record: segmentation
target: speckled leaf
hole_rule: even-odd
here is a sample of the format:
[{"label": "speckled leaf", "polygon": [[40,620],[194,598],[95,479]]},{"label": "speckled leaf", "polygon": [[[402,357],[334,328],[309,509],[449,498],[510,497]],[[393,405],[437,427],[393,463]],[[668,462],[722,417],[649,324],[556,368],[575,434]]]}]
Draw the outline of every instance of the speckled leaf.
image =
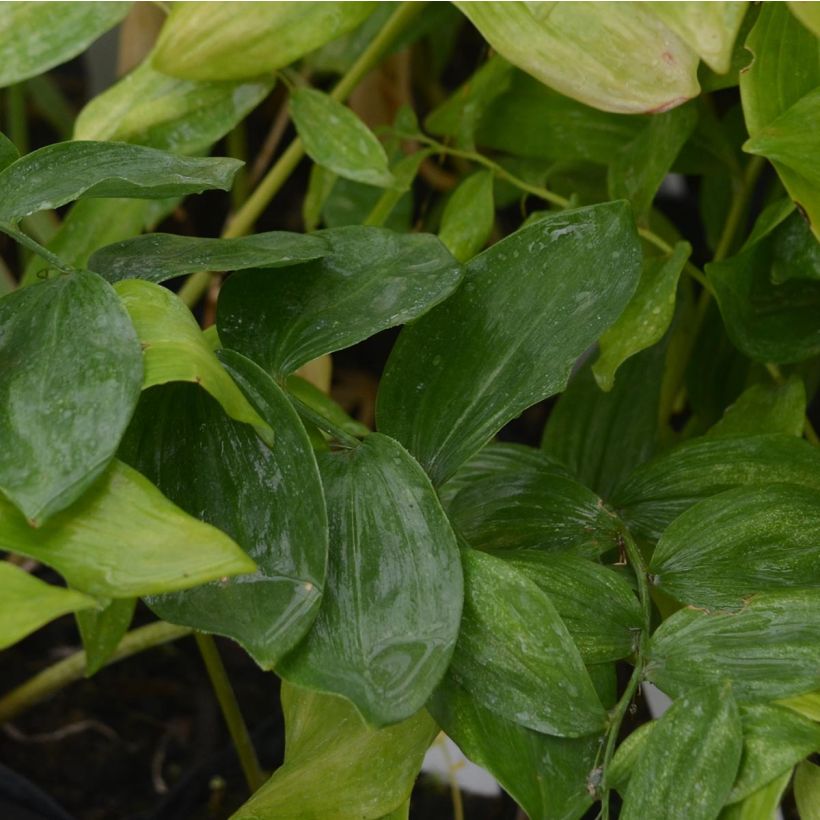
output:
[{"label": "speckled leaf", "polygon": [[10,646],[59,616],[71,612],[96,607],[100,604],[93,598],[76,591],[48,584],[3,559],[0,563],[0,650]]},{"label": "speckled leaf", "polygon": [[465,598],[460,635],[449,673],[481,705],[508,719],[534,730],[564,737],[577,737],[596,732],[604,726],[605,713],[578,650],[560,616],[547,595],[521,572],[500,559],[478,551],[467,549],[462,551],[465,576]]},{"label": "speckled leaf", "polygon": [[763,702],[820,689],[820,667],[817,662],[820,651],[820,596],[813,590],[759,594],[740,611],[711,614],[691,608],[680,610],[664,621],[652,637],[646,676],[670,695],[677,696],[691,687],[731,679],[735,697],[741,702]]},{"label": "speckled leaf", "polygon": [[282,686],[282,702],[286,728],[284,765],[232,816],[232,820],[343,820],[375,820],[398,808],[408,799],[426,751],[438,731],[436,724],[424,710],[401,723],[382,729],[374,729],[367,726],[350,703],[343,698],[311,692],[285,682]]},{"label": "speckled leaf", "polygon": [[315,234],[330,245],[330,254],[312,263],[273,271],[257,270],[238,273],[228,279],[221,291],[216,314],[220,337],[225,345],[246,355],[274,373],[285,374],[323,354],[345,348],[384,329],[414,319],[448,296],[459,283],[462,273],[460,267],[436,237],[423,234],[399,234],[383,228],[349,227],[321,231]]},{"label": "speckled leaf", "polygon": [[239,642],[263,668],[272,668],[306,633],[319,610],[327,557],[327,522],[319,474],[308,437],[290,403],[275,382],[253,363],[228,350],[221,354],[228,370],[265,421],[277,432],[271,448],[255,434],[253,427],[230,419],[210,396],[195,385],[173,384],[145,392],[121,450],[121,456],[155,482],[162,491],[183,509],[229,534],[257,564],[257,572],[233,582],[225,579],[182,592],[148,598],[149,605],[162,619],[230,637]]},{"label": "speckled leaf", "polygon": [[55,208],[82,197],[115,197],[158,199],[216,189],[229,190],[234,175],[242,163],[231,158],[183,157],[145,147],[120,143],[89,141],[73,141],[49,145],[24,156],[0,172],[0,189],[6,192],[0,204],[0,223],[15,223],[25,216],[41,210]]},{"label": "speckled leaf", "polygon": [[716,685],[689,692],[674,703],[654,727],[637,761],[626,791],[621,817],[625,820],[643,820],[650,817],[654,820],[670,820],[683,817],[693,820],[713,820],[729,793],[740,761],[742,749],[742,730],[737,706],[728,686]]},{"label": "speckled leaf", "polygon": [[275,268],[289,266],[318,259],[326,255],[330,249],[319,237],[281,231],[273,231],[232,239],[212,239],[157,233],[124,240],[97,250],[89,259],[88,266],[109,281],[114,282],[127,279],[142,279],[158,283],[174,277],[199,271],[233,271],[256,267]]},{"label": "speckled leaf", "polygon": [[4,4],[0,22],[0,87],[5,87],[42,73],[80,54],[95,40],[122,20],[132,4],[127,2],[66,3],[62,2],[9,2]]},{"label": "speckled leaf", "polygon": [[118,598],[110,601],[104,608],[97,610],[86,610],[75,613],[85,653],[85,676],[92,676],[104,665],[114,652],[130,626],[136,605],[136,598]]},{"label": "speckled leaf", "polygon": [[303,643],[276,669],[282,677],[304,686],[343,695],[352,701],[370,724],[384,725],[405,719],[422,708],[447,668],[458,635],[462,601],[462,575],[456,540],[428,478],[401,446],[387,437],[374,433],[352,450],[320,455],[319,462],[327,502],[330,539],[328,575],[323,602],[314,626]]},{"label": "speckled leaf", "polygon": [[110,286],[94,273],[80,271],[13,292],[0,299],[0,440],[0,489],[36,526],[77,499],[104,470],[113,456],[138,399],[143,370],[137,337],[129,319]]},{"label": "speckled leaf", "polygon": [[762,487],[742,487],[719,494],[700,502],[675,519],[664,532],[652,557],[650,568],[655,585],[682,602],[706,608],[738,608],[754,593],[791,589],[815,590],[820,597],[820,489],[781,484]]},{"label": "speckled leaf", "polygon": [[254,425],[262,436],[270,442],[273,434],[269,426],[252,406],[225,370],[203,336],[198,324],[188,309],[173,292],[153,283],[140,280],[125,280],[117,283],[115,289],[131,318],[143,349],[145,370],[143,389],[176,381],[196,382],[218,400],[228,414],[234,419]]},{"label": "speckled leaf", "polygon": [[701,438],[685,443],[637,469],[621,487],[613,500],[614,505],[626,520],[634,534],[656,541],[675,518],[698,501],[735,487],[776,483],[793,484],[820,489],[820,453],[808,443],[795,437],[775,434],[724,438]]},{"label": "speckled leaf", "polygon": [[100,479],[74,504],[58,513],[38,529],[33,529],[12,505],[0,498],[0,548],[31,557],[53,567],[62,574],[73,588],[100,597],[131,597],[190,587],[217,578],[255,571],[255,565],[226,534],[187,515],[166,498],[145,477],[115,459]]},{"label": "speckled leaf", "polygon": [[795,773],[794,788],[795,797],[801,820],[820,820],[820,767],[808,761],[804,761],[797,768]]},{"label": "speckled leaf", "polygon": [[511,235],[467,263],[464,283],[450,299],[401,333],[388,362],[377,399],[377,420],[381,430],[403,442],[438,484],[450,477],[459,466],[483,446],[503,425],[533,404],[564,389],[575,361],[621,313],[634,292],[639,277],[640,249],[628,204],[619,201],[556,214]]},{"label": "speckled leaf", "polygon": [[448,201],[443,214],[439,234],[441,241],[460,262],[466,262],[483,248],[491,234],[495,219],[495,213],[493,197],[493,174],[489,171],[479,171],[464,179],[452,194]]}]

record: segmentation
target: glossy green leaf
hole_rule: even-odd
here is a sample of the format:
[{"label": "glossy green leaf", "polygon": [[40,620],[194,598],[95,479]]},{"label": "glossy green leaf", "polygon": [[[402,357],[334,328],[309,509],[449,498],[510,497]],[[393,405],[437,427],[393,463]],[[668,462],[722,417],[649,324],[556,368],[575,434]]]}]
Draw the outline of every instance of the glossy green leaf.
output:
[{"label": "glossy green leaf", "polygon": [[775,817],[783,795],[788,786],[791,779],[791,769],[737,803],[725,807],[719,816],[719,820],[770,820]]},{"label": "glossy green leaf", "polygon": [[0,88],[40,74],[80,54],[95,40],[123,19],[132,4],[127,2],[65,3],[61,2],[9,2],[4,5],[0,21]]},{"label": "glossy green leaf", "polygon": [[20,154],[17,148],[11,140],[4,134],[0,131],[0,170],[2,170],[19,158]]},{"label": "glossy green leaf", "polygon": [[0,489],[36,526],[77,499],[105,469],[113,456],[138,399],[143,372],[138,341],[133,327],[110,285],[91,272],[77,272],[10,293],[0,301],[0,431]]},{"label": "glossy green leaf", "polygon": [[806,760],[798,766],[795,773],[794,786],[795,797],[801,820],[818,820],[820,816],[820,767]]},{"label": "glossy green leaf", "polygon": [[96,607],[100,604],[95,599],[76,591],[48,584],[3,559],[0,563],[0,649],[5,649],[38,629],[55,618],[70,612]]},{"label": "glossy green leaf", "polygon": [[28,556],[51,566],[63,575],[71,586],[86,593],[103,597],[131,597],[190,587],[217,578],[255,571],[255,565],[226,534],[189,516],[169,501],[145,477],[116,459],[98,481],[74,504],[53,516],[46,524],[35,530],[8,502],[0,499],[0,548]]},{"label": "glossy green leaf", "polygon": [[466,549],[462,553],[465,576],[465,596],[461,630],[449,673],[481,705],[501,716],[533,730],[566,737],[577,737],[596,732],[604,726],[605,714],[577,648],[551,600],[535,583],[505,561],[482,552]]},{"label": "glossy green leaf", "polygon": [[489,171],[478,171],[465,179],[456,189],[448,201],[443,214],[439,235],[442,242],[460,262],[466,262],[483,248],[491,234],[495,219],[495,213],[493,197],[493,174]]},{"label": "glossy green leaf", "polygon": [[97,610],[86,610],[75,613],[85,653],[85,676],[92,676],[104,666],[114,652],[130,626],[136,605],[136,598],[118,598],[110,601],[104,608]]},{"label": "glossy green leaf", "polygon": [[226,134],[266,97],[274,85],[273,77],[247,82],[196,82],[168,76],[152,69],[150,54],[141,65],[107,90],[93,98],[81,111],[75,123],[74,138],[80,140],[105,140],[135,143],[158,149],[193,155],[206,153],[212,145]]},{"label": "glossy green leaf", "polygon": [[456,540],[427,476],[397,442],[374,433],[353,450],[320,455],[319,459],[328,510],[330,547],[327,583],[319,615],[305,642],[276,669],[280,675],[302,686],[340,694],[351,700],[369,723],[379,726],[405,719],[422,708],[448,666],[458,635],[462,601],[462,575]]},{"label": "glossy green leaf", "polygon": [[[740,250],[745,250],[770,234],[794,212],[796,206],[789,198],[785,197],[773,202],[766,206],[756,220],[752,229]],[[773,281],[778,284],[778,279],[773,275]]]},{"label": "glossy green leaf", "polygon": [[707,437],[728,437],[772,433],[781,433],[798,437],[802,435],[806,410],[806,392],[803,380],[794,374],[782,384],[767,383],[752,385],[726,410],[722,418],[706,432]]},{"label": "glossy green leaf", "polygon": [[773,258],[771,270],[771,280],[775,286],[791,279],[820,280],[820,245],[806,227],[805,220],[795,218],[787,220],[781,229],[777,230],[773,238]]},{"label": "glossy green leaf", "polygon": [[820,688],[820,668],[817,663],[820,646],[820,598],[814,590],[757,594],[741,611],[710,614],[693,608],[681,609],[664,621],[652,637],[646,677],[672,696],[677,696],[694,686],[730,679],[738,702],[763,702]]},{"label": "glossy green leaf", "polygon": [[594,557],[616,547],[619,530],[618,521],[595,493],[555,468],[555,464],[542,453],[500,445],[491,445],[465,464],[446,486],[446,509],[455,529],[473,547],[488,550],[506,550],[524,548],[536,548],[549,552],[551,556],[558,552]]},{"label": "glossy green leaf", "polygon": [[670,255],[659,257],[646,257],[643,263],[641,277],[636,292],[624,311],[614,324],[603,333],[599,341],[600,354],[591,369],[601,389],[608,391],[614,387],[616,372],[626,359],[658,342],[664,335],[673,319],[678,279],[691,252],[691,246],[685,242],[678,242]]},{"label": "glossy green leaf", "polygon": [[156,284],[140,280],[125,280],[117,283],[115,289],[131,318],[143,349],[145,372],[142,389],[175,381],[196,382],[212,395],[232,418],[255,426],[260,434],[269,441],[273,438],[271,429],[249,402],[222,366],[205,339],[196,321],[188,309],[174,293]]},{"label": "glossy green leaf", "polygon": [[548,595],[587,664],[617,660],[631,655],[642,627],[642,618],[638,600],[626,580],[611,569],[589,560],[569,555],[552,555],[539,550],[518,550],[502,555],[505,561],[528,578]]},{"label": "glossy green leaf", "polygon": [[351,435],[359,437],[367,435],[370,431],[365,425],[350,417],[341,406],[328,395],[310,382],[295,374],[288,376],[285,383],[288,395],[319,414],[331,423]]},{"label": "glossy green leaf", "polygon": [[449,300],[402,332],[388,362],[377,399],[377,420],[381,430],[403,442],[438,484],[445,480],[510,420],[536,402],[564,389],[575,361],[620,314],[635,290],[639,274],[640,252],[628,205],[620,202],[558,213],[513,234],[473,259],[466,267],[465,282]]},{"label": "glossy green leaf", "polygon": [[536,5],[520,2],[504,4],[461,2],[457,4],[495,50],[512,63],[561,93],[602,110],[629,113],[667,110],[696,95],[699,89],[696,77],[697,57],[678,36],[649,10],[638,4],[623,5],[573,4]]},{"label": "glossy green leaf", "polygon": [[334,4],[316,2],[296,4],[285,2],[254,3],[241,6],[193,2],[175,7],[162,30],[154,56],[154,67],[162,73],[193,80],[224,81],[258,77],[284,67],[329,41],[356,27],[377,8],[377,3],[357,2]]},{"label": "glossy green leaf", "polygon": [[659,820],[684,817],[694,820],[713,820],[729,793],[740,761],[742,749],[742,730],[737,706],[728,686],[716,685],[689,692],[675,702],[654,727],[637,761],[626,791],[621,817],[625,820],[636,820],[650,817]]},{"label": "glossy green leaf", "polygon": [[820,596],[820,490],[792,485],[772,485],[764,487],[742,487],[719,494],[700,502],[675,519],[664,532],[652,557],[650,568],[654,584],[680,601],[700,607],[715,608],[736,608],[756,592],[784,589],[816,589]]},{"label": "glossy green leaf", "polygon": [[177,156],[150,148],[128,144],[91,141],[73,141],[49,145],[24,156],[0,172],[0,189],[7,192],[0,204],[0,223],[13,223],[25,216],[46,209],[55,208],[82,197],[115,197],[158,199],[215,189],[228,190],[235,174],[242,163],[230,158],[198,158]]},{"label": "glossy green leaf", "polygon": [[127,279],[142,279],[158,283],[174,277],[199,271],[231,271],[257,267],[272,268],[284,267],[311,261],[326,255],[330,249],[319,237],[281,231],[273,231],[239,238],[217,239],[190,237],[159,233],[127,239],[97,250],[88,261],[88,266],[109,281],[114,282]]},{"label": "glossy green leaf", "polygon": [[308,437],[287,398],[267,373],[237,354],[227,350],[220,354],[229,371],[266,423],[277,431],[272,448],[267,446],[248,425],[230,419],[209,395],[192,384],[169,385],[145,393],[121,449],[121,456],[155,482],[162,491],[183,509],[228,534],[257,564],[257,573],[232,581],[224,579],[192,589],[148,598],[149,605],[162,619],[233,638],[264,668],[270,669],[303,638],[317,614],[324,585],[327,554],[327,524],[320,478]]},{"label": "glossy green leaf", "polygon": [[409,796],[426,751],[438,731],[436,724],[424,710],[403,722],[383,729],[368,728],[351,704],[342,698],[311,692],[283,682],[282,699],[286,727],[285,763],[261,789],[233,815],[234,820],[350,820],[355,817],[368,820],[382,817],[402,805]]},{"label": "glossy green leaf", "polygon": [[394,179],[388,168],[388,160],[383,145],[351,109],[322,92],[308,88],[299,88],[291,94],[289,106],[292,119],[308,156],[315,162],[344,178],[368,184],[387,187],[394,183]]},{"label": "glossy green leaf", "polygon": [[576,374],[550,414],[541,445],[546,454],[563,462],[580,481],[606,498],[611,498],[614,490],[636,467],[646,461],[655,451],[658,426],[659,405],[666,353],[665,345],[657,345],[628,359],[619,369],[619,375],[612,390],[606,394],[600,389],[588,365]]},{"label": "glossy green leaf", "polygon": [[330,254],[315,262],[273,271],[256,270],[234,274],[222,287],[216,315],[220,337],[225,345],[246,355],[274,373],[285,374],[323,354],[345,348],[384,329],[412,320],[448,296],[461,280],[462,270],[436,237],[423,234],[401,235],[382,228],[349,227],[322,231],[316,234],[332,248]]},{"label": "glossy green leaf", "polygon": [[726,438],[700,438],[684,444],[637,469],[621,487],[613,500],[614,506],[619,509],[633,533],[656,541],[669,524],[679,515],[699,501],[735,487],[776,483],[793,484],[820,490],[820,453],[808,443],[794,437],[774,434]]},{"label": "glossy green leaf", "polygon": [[488,770],[514,798],[532,820],[570,820],[581,817],[592,802],[587,786],[587,775],[594,767],[600,738],[595,735],[583,738],[559,738],[528,729],[485,708],[454,681],[448,680],[434,693],[429,709],[441,727],[457,744],[470,760]]}]

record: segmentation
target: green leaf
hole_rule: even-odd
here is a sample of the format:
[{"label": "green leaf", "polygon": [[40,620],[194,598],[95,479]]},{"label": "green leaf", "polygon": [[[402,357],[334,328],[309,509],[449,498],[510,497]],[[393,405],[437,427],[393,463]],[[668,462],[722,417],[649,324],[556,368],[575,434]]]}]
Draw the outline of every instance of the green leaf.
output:
[{"label": "green leaf", "polygon": [[772,284],[777,285],[791,279],[820,280],[820,245],[808,230],[804,220],[795,218],[787,220],[782,228],[775,233],[773,240],[774,248],[771,275]]},{"label": "green leaf", "polygon": [[707,437],[729,437],[771,433],[779,433],[801,437],[803,432],[806,409],[806,389],[800,376],[792,375],[782,384],[769,383],[752,385],[725,411],[723,417],[706,432]]},{"label": "green leaf", "polygon": [[614,387],[616,372],[626,359],[653,345],[663,337],[673,320],[678,279],[691,252],[691,246],[685,242],[677,242],[671,255],[659,257],[645,257],[637,290],[622,314],[612,326],[603,333],[599,341],[600,354],[591,369],[602,390],[609,391]]},{"label": "green leaf", "polygon": [[166,496],[186,511],[227,533],[257,563],[256,573],[233,582],[225,578],[193,589],[148,598],[149,605],[162,619],[230,637],[240,643],[261,667],[270,669],[303,638],[317,614],[324,585],[327,554],[327,520],[318,469],[308,437],[286,396],[268,375],[251,362],[228,350],[220,354],[227,368],[266,423],[277,431],[273,447],[268,447],[249,426],[230,419],[209,395],[192,384],[169,385],[145,393],[121,449],[121,456],[155,482]]},{"label": "green leaf", "polygon": [[276,669],[281,676],[303,686],[342,695],[351,700],[369,723],[379,726],[403,720],[421,709],[448,667],[458,634],[462,600],[462,576],[456,540],[428,478],[402,447],[384,435],[372,434],[353,450],[319,455],[328,512],[330,543],[327,584],[319,615],[305,642]]},{"label": "green leaf", "polygon": [[81,111],[75,123],[74,138],[78,140],[103,140],[135,143],[158,149],[192,155],[207,153],[211,146],[225,135],[268,95],[274,84],[274,78],[262,78],[249,82],[200,82],[178,79],[152,69],[150,54],[142,64],[114,85],[92,99]]},{"label": "green leaf", "polygon": [[92,595],[123,598],[187,588],[224,576],[253,572],[256,566],[226,534],[189,516],[165,498],[155,486],[134,470],[115,460],[98,481],[74,504],[55,515],[42,527],[35,529],[7,502],[0,498],[0,547],[39,560],[60,572],[72,587]]},{"label": "green leaf", "polygon": [[778,703],[816,722],[820,722],[820,691],[819,691],[781,699]]},{"label": "green leaf", "polygon": [[493,173],[485,170],[476,172],[460,183],[448,201],[443,214],[439,234],[441,241],[460,262],[466,262],[483,248],[490,236],[495,220],[495,211],[493,199]]},{"label": "green leaf", "polygon": [[794,16],[807,28],[814,33],[816,37],[820,37],[820,6],[815,2],[788,2],[787,5]]},{"label": "green leaf", "polygon": [[351,2],[340,5],[317,2],[296,5],[282,2],[250,4],[239,7],[217,6],[202,2],[192,2],[174,7],[162,30],[154,55],[154,67],[162,73],[193,80],[224,81],[258,77],[284,67],[333,39],[355,28],[379,6],[374,2]]},{"label": "green leaf", "polygon": [[282,820],[349,820],[353,818],[379,818],[398,808],[408,799],[426,751],[438,731],[437,726],[424,710],[403,722],[383,729],[369,728],[349,703],[342,698],[316,693],[283,682],[282,701],[286,724],[285,763],[261,789],[233,816],[234,820],[259,820],[264,817]]},{"label": "green leaf", "polygon": [[76,617],[85,653],[85,674],[89,678],[102,668],[114,652],[130,626],[136,605],[136,598],[119,598],[111,600],[103,609],[77,612]]},{"label": "green leaf", "polygon": [[143,371],[136,333],[110,285],[91,272],[78,272],[12,292],[0,300],[0,371],[5,375],[0,384],[0,489],[36,527],[81,496],[109,464],[138,400]]},{"label": "green leaf", "polygon": [[76,591],[47,584],[4,559],[0,564],[0,649],[7,648],[56,618],[70,612],[96,607],[100,604],[95,599]]},{"label": "green leaf", "polygon": [[725,807],[719,816],[719,820],[771,820],[775,815],[784,793],[791,779],[791,770],[789,770],[739,802]]},{"label": "green leaf", "polygon": [[109,281],[114,282],[127,279],[142,279],[158,283],[174,277],[199,271],[232,271],[257,267],[274,268],[290,266],[314,260],[326,255],[330,250],[320,237],[281,231],[273,231],[239,238],[225,239],[200,238],[158,233],[126,239],[99,249],[89,259],[88,266]]},{"label": "green leaf", "polygon": [[547,551],[551,557],[560,552],[595,557],[616,547],[620,527],[617,520],[596,494],[555,468],[555,464],[542,453],[500,445],[490,445],[465,464],[444,487],[447,513],[456,530],[471,546],[486,550],[507,550],[532,547]]},{"label": "green leaf", "polygon": [[642,618],[638,600],[626,580],[608,568],[592,561],[570,555],[552,555],[539,550],[517,550],[501,555],[506,562],[520,572],[548,595],[587,664],[618,660],[633,654],[636,640],[642,628]]},{"label": "green leaf", "polygon": [[738,710],[729,686],[715,685],[687,693],[674,703],[653,729],[637,761],[626,791],[621,817],[625,820],[637,820],[649,817],[659,820],[684,817],[694,820],[713,820],[729,793],[740,761],[742,749],[742,731]]},{"label": "green leaf", "polygon": [[368,427],[349,416],[342,407],[329,396],[313,384],[300,376],[293,374],[288,376],[285,383],[288,395],[319,414],[335,426],[353,436],[361,437],[367,435],[370,431]]},{"label": "green leaf", "polygon": [[9,2],[4,5],[0,26],[0,87],[8,86],[37,75],[80,54],[95,40],[125,17],[132,4],[127,2],[65,3],[61,2]]},{"label": "green leaf", "polygon": [[820,589],[820,490],[792,485],[773,485],[764,487],[741,487],[713,496],[693,506],[673,521],[663,534],[653,555],[650,567],[655,585],[682,602],[706,608],[739,608],[752,594],[787,589]]},{"label": "green leaf", "polygon": [[198,324],[190,312],[174,293],[158,285],[143,280],[125,280],[117,283],[115,289],[129,314],[143,348],[145,373],[143,383],[143,389],[176,381],[194,382],[200,385],[219,401],[226,413],[236,420],[254,425],[261,436],[270,443],[273,434],[269,426],[248,401],[222,366],[204,338]]},{"label": "green leaf", "polygon": [[616,788],[620,793],[624,794],[630,777],[637,761],[642,754],[651,733],[657,723],[655,719],[637,727],[620,743],[604,774],[606,788]]},{"label": "green leaf", "polygon": [[480,704],[505,718],[531,729],[564,737],[579,737],[603,729],[605,713],[577,648],[550,598],[523,573],[502,560],[478,551],[467,549],[462,551],[465,580],[465,596],[460,635],[448,674]]},{"label": "green leaf", "polygon": [[635,290],[639,274],[640,251],[628,204],[619,202],[559,213],[514,233],[467,263],[464,285],[445,303],[402,331],[388,362],[377,399],[377,420],[381,430],[403,442],[428,471],[435,483],[442,483],[506,423],[531,405],[564,389],[575,361],[620,314]]},{"label": "green leaf", "polygon": [[675,518],[699,501],[735,487],[765,484],[793,484],[820,490],[820,453],[808,443],[792,436],[776,435],[758,435],[732,438],[701,438],[685,443],[637,469],[620,488],[613,501],[634,534],[656,541]]},{"label": "green leaf", "polygon": [[351,227],[320,231],[317,235],[330,245],[331,253],[316,262],[272,271],[256,270],[234,274],[222,287],[217,308],[217,323],[223,344],[248,356],[270,371],[284,376],[318,356],[353,345],[377,332],[414,319],[448,296],[461,280],[462,270],[436,237],[423,234],[401,235],[382,228]]},{"label": "green leaf", "polygon": [[564,463],[578,480],[608,499],[627,476],[654,453],[656,447],[661,386],[666,358],[666,345],[660,344],[630,358],[620,367],[618,379],[610,392],[604,393],[599,387],[588,365],[577,373],[550,413],[541,445],[544,452]]},{"label": "green leaf", "polygon": [[428,707],[444,731],[451,737],[470,760],[488,770],[521,806],[531,820],[570,820],[581,817],[593,801],[587,789],[587,775],[594,767],[600,739],[595,735],[583,738],[560,738],[534,731],[502,717],[478,704],[474,698],[452,680],[447,680],[435,693]]},{"label": "green leaf", "polygon": [[820,767],[808,761],[804,761],[796,768],[794,786],[795,799],[801,820],[818,820],[820,816]]},{"label": "green leaf", "polygon": [[299,88],[291,94],[289,106],[291,117],[308,156],[315,162],[344,178],[367,184],[388,187],[394,183],[394,176],[389,172],[387,155],[381,143],[352,110],[322,92],[308,88]]},{"label": "green leaf", "polygon": [[711,614],[691,608],[681,609],[663,622],[652,637],[646,677],[672,696],[677,696],[692,687],[731,679],[734,696],[741,702],[763,702],[820,688],[820,671],[817,660],[820,649],[820,598],[815,591],[789,591],[756,595],[741,611]]},{"label": "green leaf", "polygon": [[4,134],[0,131],[0,171],[4,169],[19,158],[20,154],[17,148],[11,140]]},{"label": "green leaf", "polygon": [[663,111],[697,95],[699,89],[696,76],[697,57],[671,30],[648,9],[638,5],[597,6],[586,4],[536,6],[522,2],[495,4],[469,2],[456,4],[479,30],[492,47],[512,63],[561,93],[602,110],[627,113]]}]

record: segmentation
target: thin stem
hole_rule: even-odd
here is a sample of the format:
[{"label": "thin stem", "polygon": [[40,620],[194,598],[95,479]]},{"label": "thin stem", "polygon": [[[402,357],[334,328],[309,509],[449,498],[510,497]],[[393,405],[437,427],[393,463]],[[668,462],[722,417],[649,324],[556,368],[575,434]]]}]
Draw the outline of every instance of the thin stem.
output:
[{"label": "thin stem", "polygon": [[32,251],[47,261],[54,267],[63,272],[68,273],[72,273],[76,270],[68,265],[62,260],[35,240],[12,225],[0,224],[0,232],[7,234],[21,245]]},{"label": "thin stem", "polygon": [[[83,677],[86,666],[86,653],[81,650],[47,668],[7,694],[0,699],[0,724],[10,720],[27,709],[70,683]],[[106,662],[107,666],[150,648],[181,638],[191,633],[190,628],[159,621],[131,631],[126,634],[112,655]]]},{"label": "thin stem", "polygon": [[[639,227],[638,232],[642,238],[666,254],[671,254],[675,250],[665,240],[647,228]],[[713,294],[713,288],[703,272],[691,262],[687,261],[684,268],[703,288]]]},{"label": "thin stem", "polygon": [[6,102],[7,134],[10,140],[14,143],[21,155],[28,153],[28,124],[26,113],[24,86],[22,82],[8,87],[6,94]]},{"label": "thin stem", "polygon": [[251,793],[255,793],[264,783],[265,777],[260,767],[250,735],[241,713],[240,708],[223,663],[213,638],[209,635],[197,632],[195,638],[234,745],[247,783]]},{"label": "thin stem", "polygon": [[713,261],[720,261],[727,257],[733,246],[738,231],[748,210],[750,199],[755,187],[757,180],[765,165],[765,158],[756,155],[750,160],[745,169],[738,189],[734,197],[714,255]]}]

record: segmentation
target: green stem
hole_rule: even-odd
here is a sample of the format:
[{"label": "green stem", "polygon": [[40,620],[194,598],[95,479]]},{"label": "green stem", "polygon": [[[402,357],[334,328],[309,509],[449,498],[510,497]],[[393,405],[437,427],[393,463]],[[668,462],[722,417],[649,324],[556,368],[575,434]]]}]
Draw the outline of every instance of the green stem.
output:
[{"label": "green stem", "polygon": [[751,196],[753,192],[758,178],[765,165],[765,158],[756,155],[750,160],[745,169],[739,187],[734,196],[713,258],[714,262],[720,261],[727,257],[732,249],[738,230],[741,226],[748,211]]},{"label": "green stem", "polygon": [[332,437],[339,443],[346,447],[351,449],[357,447],[362,442],[357,438],[350,434],[329,420],[320,413],[316,411],[291,393],[288,391],[288,396],[297,411],[298,414]]},{"label": "green stem", "polygon": [[[79,651],[47,668],[7,694],[0,699],[0,724],[10,720],[27,709],[70,683],[83,677],[86,666],[86,656],[84,651]],[[150,648],[181,638],[191,633],[192,629],[160,621],[131,631],[126,634],[105,665],[109,665]]]},{"label": "green stem", "polygon": [[265,778],[258,761],[254,747],[221,658],[213,638],[209,635],[197,632],[195,638],[238,756],[243,772],[252,795],[264,784]]},{"label": "green stem", "polygon": [[47,261],[54,267],[63,272],[68,273],[72,273],[76,270],[68,265],[62,260],[32,238],[15,227],[10,225],[0,223],[0,232],[4,233],[12,238],[20,244],[40,256]]},{"label": "green stem", "polygon": [[28,153],[28,125],[26,115],[24,86],[21,82],[9,87],[6,92],[6,105],[7,135],[17,148],[21,155]]}]

